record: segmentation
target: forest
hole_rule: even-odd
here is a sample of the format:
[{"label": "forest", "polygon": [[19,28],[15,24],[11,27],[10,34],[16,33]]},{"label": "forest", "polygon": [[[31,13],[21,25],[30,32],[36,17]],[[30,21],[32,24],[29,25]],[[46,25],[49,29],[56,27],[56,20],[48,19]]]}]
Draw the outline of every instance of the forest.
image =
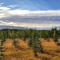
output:
[{"label": "forest", "polygon": [[15,29],[4,29],[0,30],[0,39],[3,41],[8,38],[14,39],[19,38],[23,38],[24,40],[27,39],[33,39],[46,38],[52,38],[56,39],[60,37],[60,30],[57,30],[57,28],[54,28],[50,30],[40,30],[28,29],[23,30]]}]

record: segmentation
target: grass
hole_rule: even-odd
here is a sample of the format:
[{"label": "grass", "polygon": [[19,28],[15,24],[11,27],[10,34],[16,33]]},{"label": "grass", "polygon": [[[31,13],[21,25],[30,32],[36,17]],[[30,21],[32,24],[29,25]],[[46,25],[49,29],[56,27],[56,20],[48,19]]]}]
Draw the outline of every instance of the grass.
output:
[{"label": "grass", "polygon": [[10,39],[6,39],[6,42],[5,40],[3,44],[4,48],[3,46],[4,52],[1,53],[4,55],[2,59],[3,60],[60,60],[60,46],[57,45],[54,41],[50,40],[51,41],[46,40],[42,39],[44,40],[40,40],[40,42],[44,52],[43,53],[37,52],[37,56],[34,55],[34,52],[32,48],[30,48],[27,41],[24,41],[20,39],[16,39],[16,42],[17,48],[14,44],[14,40]]}]

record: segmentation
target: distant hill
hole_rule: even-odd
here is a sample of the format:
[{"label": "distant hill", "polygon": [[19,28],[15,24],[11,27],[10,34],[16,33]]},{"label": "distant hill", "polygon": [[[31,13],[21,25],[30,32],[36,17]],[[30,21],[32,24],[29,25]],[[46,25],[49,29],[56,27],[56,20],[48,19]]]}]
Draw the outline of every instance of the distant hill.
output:
[{"label": "distant hill", "polygon": [[24,27],[20,27],[12,26],[2,26],[4,25],[0,26],[0,29],[19,29],[24,30],[29,28]]}]

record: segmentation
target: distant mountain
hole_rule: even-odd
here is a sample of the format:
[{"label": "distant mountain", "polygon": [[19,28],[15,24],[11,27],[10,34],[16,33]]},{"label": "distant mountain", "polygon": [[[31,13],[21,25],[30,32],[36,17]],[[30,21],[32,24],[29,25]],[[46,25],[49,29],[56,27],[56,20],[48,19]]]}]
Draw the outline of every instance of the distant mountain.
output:
[{"label": "distant mountain", "polygon": [[21,30],[30,29],[25,27],[21,27],[11,26],[2,26],[4,25],[0,26],[0,29],[19,29]]},{"label": "distant mountain", "polygon": [[[31,29],[36,30],[49,30],[53,28],[53,27],[51,28],[34,28],[22,27],[10,26],[0,26],[0,30],[5,29],[12,29],[23,30],[27,30]],[[57,29],[60,29],[60,26],[58,26]],[[55,28],[56,27],[54,27],[54,28]]]}]

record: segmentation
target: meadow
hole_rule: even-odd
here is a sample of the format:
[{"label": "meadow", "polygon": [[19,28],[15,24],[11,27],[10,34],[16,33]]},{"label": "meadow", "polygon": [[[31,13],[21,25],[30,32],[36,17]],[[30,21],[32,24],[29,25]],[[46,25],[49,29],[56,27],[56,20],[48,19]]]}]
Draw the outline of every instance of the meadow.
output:
[{"label": "meadow", "polygon": [[4,29],[0,30],[0,60],[60,60],[60,30],[57,30],[57,28],[54,28],[50,30],[42,30],[28,29],[22,30],[24,29],[17,30],[19,29]]}]

